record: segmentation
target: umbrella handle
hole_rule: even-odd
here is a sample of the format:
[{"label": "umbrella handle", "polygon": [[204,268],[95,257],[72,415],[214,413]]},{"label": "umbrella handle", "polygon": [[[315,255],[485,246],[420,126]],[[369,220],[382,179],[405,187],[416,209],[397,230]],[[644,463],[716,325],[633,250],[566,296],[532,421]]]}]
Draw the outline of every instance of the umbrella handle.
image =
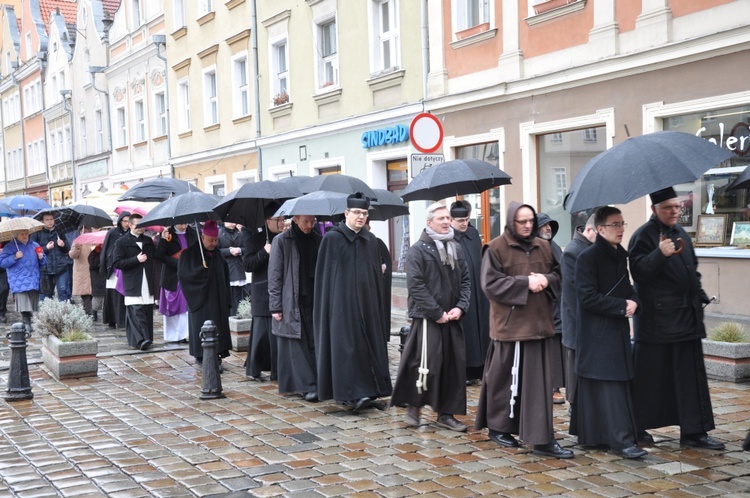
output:
[{"label": "umbrella handle", "polygon": [[[672,254],[679,254],[684,250],[684,246],[685,246],[684,242],[681,238],[677,238],[677,239],[675,244],[676,248],[675,252]],[[668,237],[663,234],[660,235],[660,240],[662,241],[667,239]]]}]

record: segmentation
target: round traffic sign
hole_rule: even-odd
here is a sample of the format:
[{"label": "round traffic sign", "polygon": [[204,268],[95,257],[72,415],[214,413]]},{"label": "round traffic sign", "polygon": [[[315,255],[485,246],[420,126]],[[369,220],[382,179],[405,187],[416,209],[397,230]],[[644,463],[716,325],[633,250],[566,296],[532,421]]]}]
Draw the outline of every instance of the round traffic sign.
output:
[{"label": "round traffic sign", "polygon": [[442,145],[443,135],[443,128],[438,118],[431,114],[427,113],[420,113],[411,121],[409,133],[412,144],[416,149],[423,153],[428,154],[434,152]]}]

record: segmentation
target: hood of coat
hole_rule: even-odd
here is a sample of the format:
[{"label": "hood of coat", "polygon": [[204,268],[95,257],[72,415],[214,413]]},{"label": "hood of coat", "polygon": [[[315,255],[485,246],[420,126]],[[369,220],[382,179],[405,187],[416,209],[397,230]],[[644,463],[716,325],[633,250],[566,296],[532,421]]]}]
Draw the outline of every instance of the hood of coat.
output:
[{"label": "hood of coat", "polygon": [[554,239],[554,238],[558,232],[559,228],[559,223],[551,218],[547,213],[540,212],[542,213],[538,213],[537,217],[538,229],[546,225],[550,225],[552,231],[550,240]]},{"label": "hood of coat", "polygon": [[[505,230],[509,232],[516,240],[520,241],[531,242],[538,234],[539,221],[535,210],[531,205],[520,203],[516,201],[512,201],[509,205],[507,210]],[[517,211],[523,207],[529,208],[532,212],[534,217],[534,224],[530,235],[525,238],[518,234],[515,229],[515,220]]]}]

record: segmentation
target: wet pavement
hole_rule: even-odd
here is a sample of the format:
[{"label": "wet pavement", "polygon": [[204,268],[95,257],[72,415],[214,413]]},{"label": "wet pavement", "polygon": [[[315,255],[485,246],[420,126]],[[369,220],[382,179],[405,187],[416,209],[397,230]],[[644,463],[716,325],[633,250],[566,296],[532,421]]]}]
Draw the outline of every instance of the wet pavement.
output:
[{"label": "wet pavement", "polygon": [[[750,385],[711,381],[710,386],[717,427],[711,434],[728,445],[723,452],[680,447],[678,427],[651,431],[657,441],[643,460],[626,460],[605,451],[582,450],[567,433],[567,405],[555,405],[555,425],[561,444],[574,450],[574,460],[560,460],[532,455],[528,448],[504,449],[489,441],[485,432],[456,433],[433,426],[434,414],[422,413],[423,426],[415,430],[404,426],[404,409],[368,410],[357,416],[333,402],[309,403],[294,395],[279,395],[275,382],[254,382],[244,377],[244,353],[232,352],[221,378],[225,399],[201,400],[201,375],[184,345],[164,344],[158,315],[154,348],[144,353],[127,348],[123,332],[97,325],[94,332],[100,340],[99,376],[57,382],[41,363],[38,338],[33,336],[27,353],[34,400],[0,403],[0,496],[98,496],[125,497],[154,496],[344,496],[375,497],[430,496],[439,497],[500,496],[531,497],[535,496],[616,497],[639,495],[662,496],[750,496],[750,452],[740,452],[740,445],[750,425]],[[8,379],[8,348],[3,325],[0,352],[0,387],[4,394]],[[394,287],[394,334],[404,322],[405,291]],[[468,388],[468,414],[457,418],[472,425],[480,387]],[[389,348],[393,376],[398,365],[398,337],[393,335]]]}]

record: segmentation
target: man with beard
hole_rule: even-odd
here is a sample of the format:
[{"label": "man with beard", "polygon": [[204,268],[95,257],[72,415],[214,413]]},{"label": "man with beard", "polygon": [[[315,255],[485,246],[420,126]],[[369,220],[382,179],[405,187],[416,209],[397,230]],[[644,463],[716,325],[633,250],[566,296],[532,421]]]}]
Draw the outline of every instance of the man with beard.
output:
[{"label": "man with beard", "polygon": [[370,204],[370,199],[359,192],[348,197],[344,221],[327,232],[320,245],[315,276],[315,297],[313,319],[318,377],[318,396],[320,400],[334,399],[352,406],[355,413],[371,406],[376,398],[390,395],[392,389],[389,371],[387,349],[390,332],[383,315],[382,269],[377,239],[364,227]]},{"label": "man with beard", "polygon": [[633,398],[639,441],[643,444],[653,443],[653,438],[645,430],[672,425],[680,425],[681,445],[718,450],[724,449],[725,445],[706,434],[715,427],[704,362],[701,339],[706,337],[703,308],[710,301],[702,287],[700,274],[697,270],[697,260],[690,237],[678,223],[681,207],[675,191],[670,187],[651,194],[653,216],[635,232],[629,244],[630,266],[636,289],[642,301],[642,311],[634,319],[634,354],[635,376],[633,382]]},{"label": "man with beard", "polygon": [[131,347],[140,349],[145,351],[151,347],[153,340],[153,312],[154,300],[153,263],[155,259],[155,247],[151,238],[143,234],[144,229],[137,226],[143,216],[134,212],[130,217],[130,232],[124,235],[116,242],[113,254],[113,267],[121,271],[125,294],[124,303],[126,310],[125,326],[128,343]]},{"label": "man with beard", "polygon": [[230,316],[236,316],[238,304],[243,299],[243,293],[246,283],[246,278],[245,271],[242,259],[243,231],[241,226],[230,222],[225,222],[220,230],[219,243],[220,250],[229,267],[230,275],[230,285],[232,306],[230,312]]},{"label": "man with beard", "polygon": [[196,365],[201,365],[203,360],[203,350],[200,334],[205,321],[212,320],[216,326],[218,343],[216,351],[219,357],[219,364],[222,357],[227,357],[231,348],[231,338],[228,320],[231,305],[228,267],[218,248],[219,229],[215,221],[211,220],[205,222],[199,241],[185,249],[179,259],[178,268],[178,278],[188,305],[189,335],[189,352],[196,360]]},{"label": "man with beard", "polygon": [[108,231],[103,242],[100,258],[99,271],[105,275],[106,282],[105,297],[103,308],[103,322],[108,324],[109,328],[121,328],[125,326],[125,315],[124,296],[116,289],[118,277],[118,271],[116,273],[113,265],[114,261],[113,256],[115,244],[121,237],[129,232],[130,226],[129,222],[130,214],[128,211],[121,211],[114,228]]},{"label": "man with beard", "polygon": [[315,223],[315,216],[293,216],[291,228],[274,239],[268,267],[269,308],[273,316],[272,331],[277,341],[277,355],[278,387],[280,393],[302,393],[306,401],[312,402],[317,401],[317,376],[313,327],[313,314],[315,269],[321,235],[313,230]]},{"label": "man with beard", "polygon": [[252,310],[251,339],[246,360],[246,376],[258,382],[263,380],[262,371],[270,371],[270,380],[277,380],[277,358],[276,341],[272,334],[272,317],[269,309],[268,278],[268,265],[273,239],[284,230],[284,217],[272,217],[279,207],[276,203],[272,203],[264,209],[265,219],[265,226],[256,230],[244,230],[243,259],[245,272],[252,272],[251,285],[251,300]]},{"label": "man with beard", "polygon": [[[490,342],[474,427],[478,430],[488,426],[490,439],[503,447],[518,447],[520,443],[512,436],[517,433],[525,444],[533,445],[533,453],[558,458],[573,458],[573,451],[560,447],[554,436],[551,395],[553,382],[552,373],[554,349],[551,344],[554,339],[553,304],[560,290],[560,267],[553,257],[550,245],[537,237],[538,221],[534,209],[529,205],[511,202],[507,211],[507,220],[504,232],[485,246],[483,251],[481,283],[490,303]],[[516,397],[521,401],[516,407]]]},{"label": "man with beard", "polygon": [[480,235],[474,226],[470,224],[471,206],[468,201],[456,201],[451,206],[450,212],[455,241],[461,245],[470,276],[470,305],[460,319],[466,344],[466,371],[467,385],[478,384],[482,377],[485,358],[489,342],[489,304],[485,295],[480,286],[481,253],[482,245]]},{"label": "man with beard", "polygon": [[461,246],[455,241],[449,209],[442,204],[434,203],[426,209],[427,225],[421,237],[408,251],[406,265],[409,317],[413,319],[413,326],[405,344],[391,400],[392,406],[407,406],[406,424],[411,427],[420,426],[420,408],[428,404],[438,415],[436,426],[463,433],[468,427],[453,416],[466,414],[466,390],[465,386],[466,360],[465,340],[460,320],[470,305],[471,282],[468,268]]}]

